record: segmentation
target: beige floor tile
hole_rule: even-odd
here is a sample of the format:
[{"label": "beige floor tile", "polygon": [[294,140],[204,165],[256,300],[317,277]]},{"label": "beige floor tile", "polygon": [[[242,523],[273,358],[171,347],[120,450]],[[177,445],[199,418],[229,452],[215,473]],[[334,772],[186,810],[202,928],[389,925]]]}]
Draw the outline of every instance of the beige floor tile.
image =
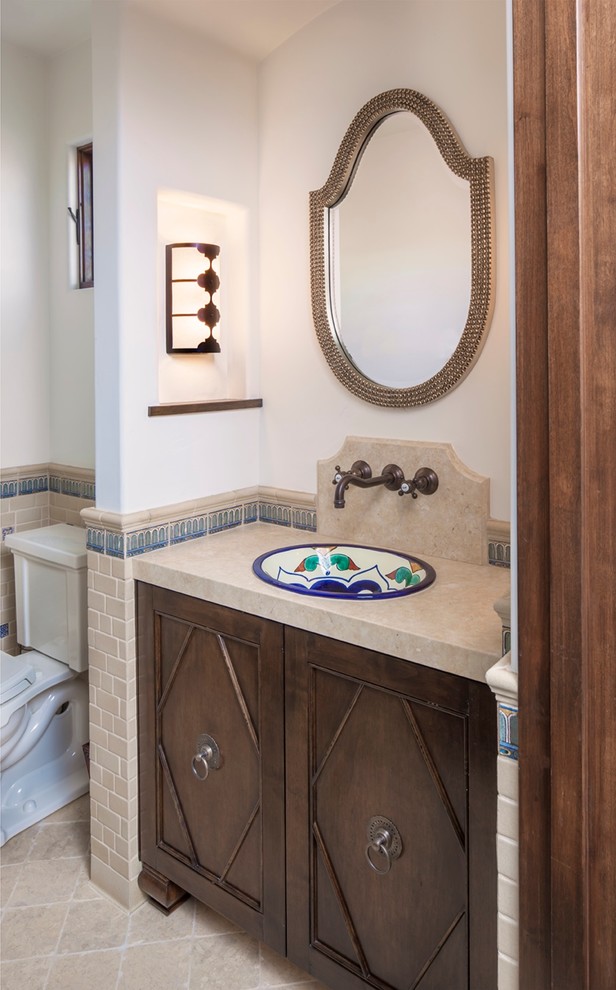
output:
[{"label": "beige floor tile", "polygon": [[260,985],[264,988],[277,987],[284,987],[296,983],[305,982],[308,978],[306,973],[287,960],[266,946],[262,944],[261,949]]},{"label": "beige floor tile", "polygon": [[120,978],[117,985],[117,990],[172,990],[187,990],[190,970],[191,944],[189,939],[134,946],[125,949],[122,959]]},{"label": "beige floor tile", "polygon": [[252,990],[260,985],[260,963],[259,942],[244,933],[194,939],[192,943],[192,957],[190,983],[190,990]]},{"label": "beige floor tile", "polygon": [[131,914],[128,926],[127,945],[157,942],[172,939],[191,937],[193,933],[194,911],[194,901],[189,898],[167,916],[151,904],[146,902]]},{"label": "beige floor tile", "polygon": [[324,985],[317,981],[309,978],[305,978],[301,981],[282,985],[277,984],[273,984],[267,987],[262,987],[261,990],[328,990]]},{"label": "beige floor tile", "polygon": [[10,864],[5,866],[0,867],[0,908],[6,907],[19,877],[25,866],[24,864]]},{"label": "beige floor tile", "polygon": [[78,882],[75,890],[73,894],[73,901],[100,900],[105,898],[98,888],[91,883],[89,879],[89,871],[84,864],[83,874]]},{"label": "beige floor tile", "polygon": [[85,952],[116,947],[124,944],[128,922],[127,913],[105,898],[91,901],[73,902],[69,908],[65,926],[58,948],[58,954]]},{"label": "beige floor tile", "polygon": [[240,933],[241,929],[235,924],[217,913],[199,901],[195,901],[195,912],[194,933],[195,937],[199,937],[229,933]]},{"label": "beige floor tile", "polygon": [[[122,953],[120,949],[103,950],[59,957],[52,960],[48,981],[44,990],[115,990],[121,963]],[[138,990],[137,985],[130,990]],[[27,990],[24,986],[20,990]]]},{"label": "beige floor tile", "polygon": [[50,958],[37,958],[11,962],[3,962],[0,968],[0,985],[3,990],[44,990],[50,965]]},{"label": "beige floor tile", "polygon": [[48,817],[44,821],[44,825],[65,822],[89,821],[90,817],[90,794],[86,794],[60,809]]},{"label": "beige floor tile", "polygon": [[0,850],[0,862],[3,866],[6,865],[26,862],[30,855],[35,840],[40,830],[41,826],[37,824],[12,837]]},{"label": "beige floor tile", "polygon": [[67,903],[21,908],[6,908],[3,913],[0,939],[1,949],[0,955],[3,961],[15,959],[27,959],[34,955],[43,956],[55,951],[68,911]]},{"label": "beige floor tile", "polygon": [[45,860],[29,862],[20,867],[20,874],[16,882],[8,904],[9,907],[20,907],[41,904],[47,904],[70,900],[83,871],[83,865],[79,858],[60,860]]},{"label": "beige floor tile", "polygon": [[90,834],[89,822],[83,821],[81,822],[47,824],[41,826],[33,842],[28,859],[35,860],[61,859],[71,857],[86,857],[88,853]]}]

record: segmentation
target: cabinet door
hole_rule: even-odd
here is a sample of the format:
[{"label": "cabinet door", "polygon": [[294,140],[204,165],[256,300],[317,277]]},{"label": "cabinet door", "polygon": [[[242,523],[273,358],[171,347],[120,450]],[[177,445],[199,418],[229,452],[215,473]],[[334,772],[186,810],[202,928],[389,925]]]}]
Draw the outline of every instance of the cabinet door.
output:
[{"label": "cabinet door", "polygon": [[[282,629],[274,623],[146,585],[138,585],[139,642],[139,751],[141,860],[145,867],[140,882],[143,890],[166,904],[155,888],[169,881],[190,893],[284,953],[284,759]],[[203,746],[215,749],[212,758]]]},{"label": "cabinet door", "polygon": [[[398,990],[493,990],[496,985],[495,718],[493,698],[487,686],[291,629],[287,633],[287,724],[288,956],[337,990],[355,990],[366,985]],[[383,827],[394,840],[392,851],[383,852]]]}]

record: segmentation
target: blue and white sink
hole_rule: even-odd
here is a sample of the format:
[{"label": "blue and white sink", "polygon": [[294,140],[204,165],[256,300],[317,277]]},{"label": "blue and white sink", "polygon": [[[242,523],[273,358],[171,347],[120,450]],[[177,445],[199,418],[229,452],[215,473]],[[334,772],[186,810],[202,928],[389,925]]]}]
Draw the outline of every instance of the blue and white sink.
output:
[{"label": "blue and white sink", "polygon": [[397,551],[354,544],[326,545],[303,544],[275,550],[262,554],[253,563],[254,573],[265,582],[292,592],[318,597],[372,600],[404,596],[425,589],[435,581],[436,573],[429,564],[417,558]]}]

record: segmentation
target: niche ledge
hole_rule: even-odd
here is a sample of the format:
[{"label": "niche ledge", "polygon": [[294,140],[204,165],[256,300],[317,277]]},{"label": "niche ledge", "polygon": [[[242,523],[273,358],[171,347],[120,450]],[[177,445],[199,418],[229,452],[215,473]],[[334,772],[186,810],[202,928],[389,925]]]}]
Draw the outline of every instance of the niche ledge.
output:
[{"label": "niche ledge", "polygon": [[262,397],[252,399],[237,399],[211,400],[195,402],[165,403],[148,407],[148,417],[214,412],[250,408],[259,408],[263,406]]}]

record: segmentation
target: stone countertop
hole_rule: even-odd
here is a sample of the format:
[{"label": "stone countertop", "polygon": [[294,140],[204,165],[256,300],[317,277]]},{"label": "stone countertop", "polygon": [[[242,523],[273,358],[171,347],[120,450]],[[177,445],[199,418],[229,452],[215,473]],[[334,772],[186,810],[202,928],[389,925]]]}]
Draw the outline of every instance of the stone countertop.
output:
[{"label": "stone countertop", "polygon": [[259,579],[252,571],[253,559],[267,551],[290,545],[335,545],[336,541],[321,533],[315,534],[255,522],[229,531],[155,551],[133,559],[133,575],[135,579],[312,632],[483,682],[487,671],[501,656],[501,623],[493,605],[509,589],[510,575],[508,569],[460,562],[436,557],[424,557],[436,569],[436,582],[426,590],[403,597],[378,601],[314,598],[276,588]]}]

